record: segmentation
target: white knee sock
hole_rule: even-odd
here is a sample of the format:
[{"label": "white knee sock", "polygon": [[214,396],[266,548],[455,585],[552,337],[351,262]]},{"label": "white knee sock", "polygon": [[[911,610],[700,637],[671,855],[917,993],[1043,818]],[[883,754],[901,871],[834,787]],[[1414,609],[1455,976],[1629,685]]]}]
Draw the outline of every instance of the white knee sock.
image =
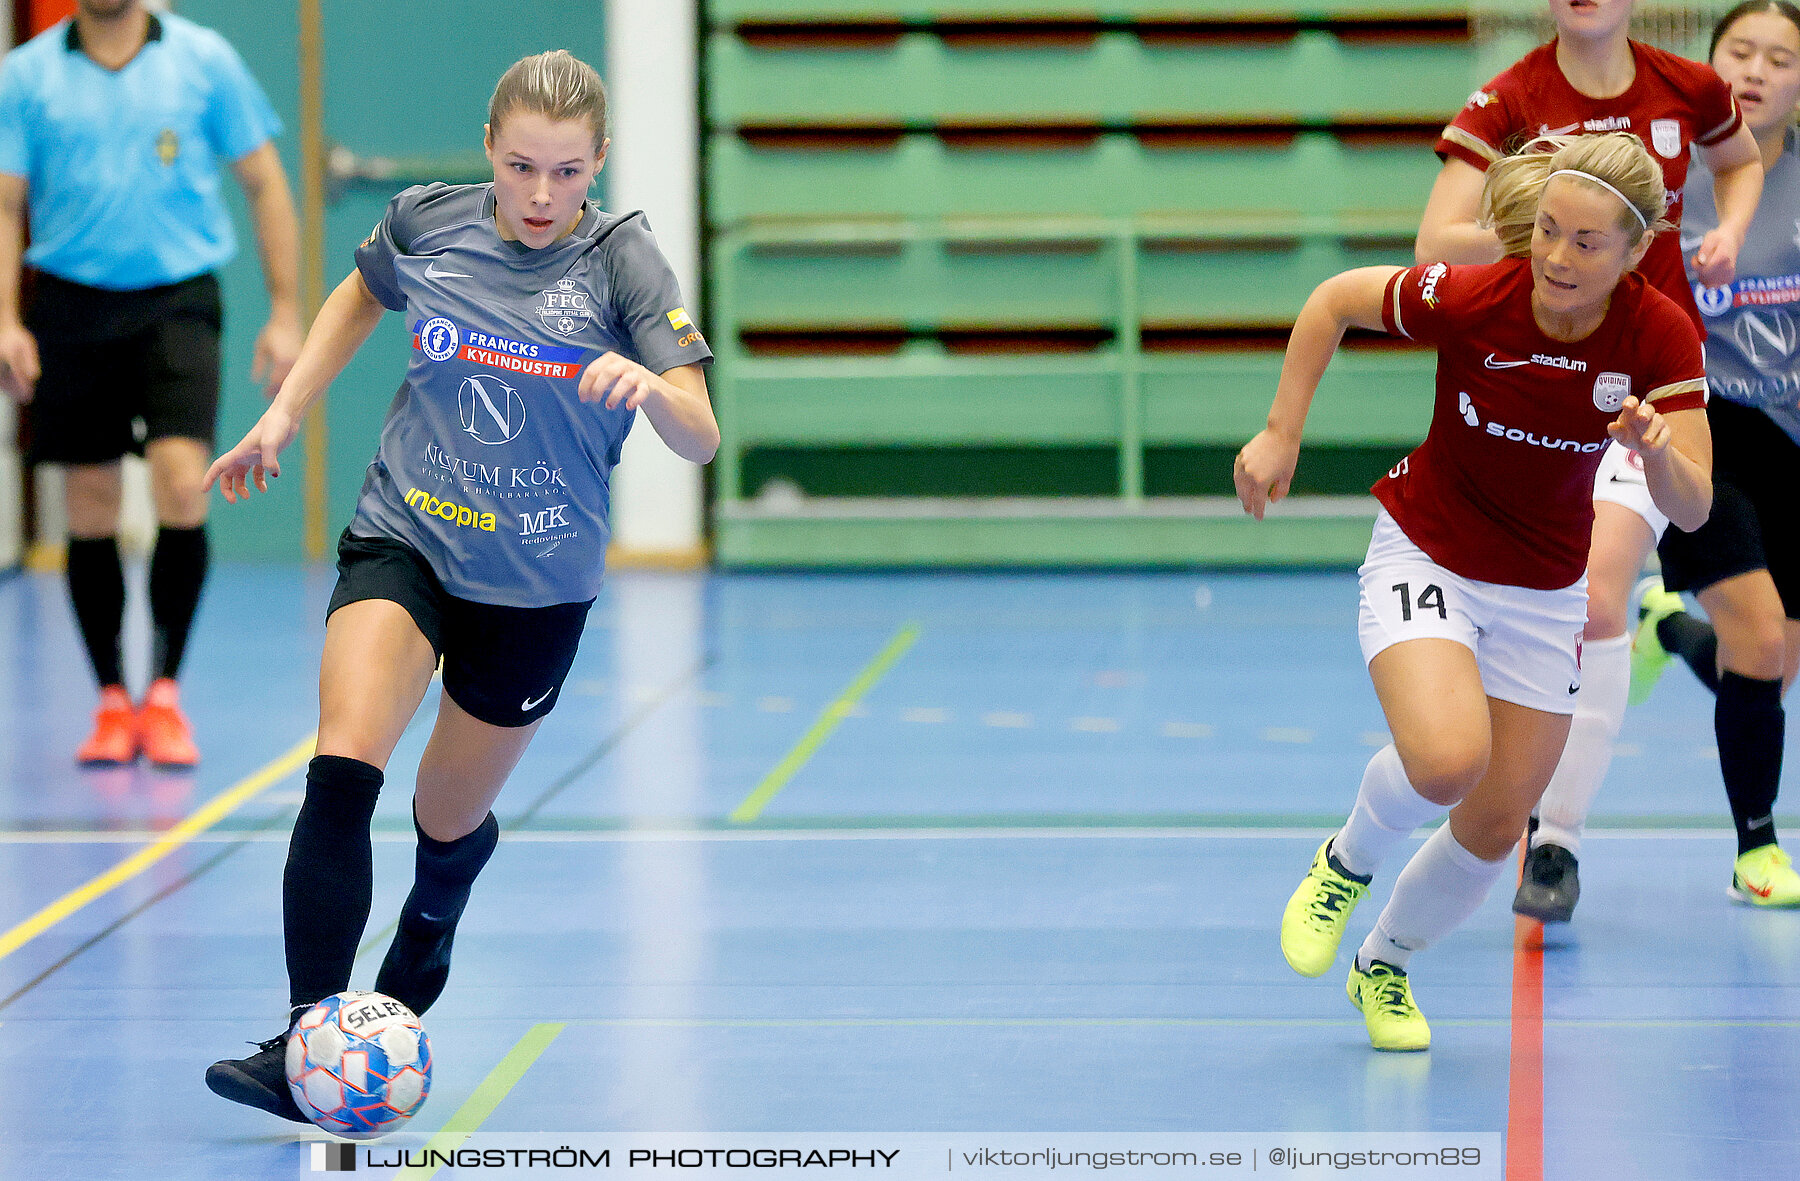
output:
[{"label": "white knee sock", "polygon": [[1357,964],[1365,968],[1374,958],[1403,968],[1411,954],[1439,940],[1466,920],[1479,906],[1511,861],[1510,855],[1489,863],[1473,855],[1456,840],[1447,821],[1427,840],[1398,876],[1393,893],[1357,956]]},{"label": "white knee sock", "polygon": [[1630,678],[1630,636],[1625,635],[1586,644],[1583,654],[1582,682],[1566,748],[1536,811],[1540,824],[1531,844],[1554,843],[1578,855],[1585,820],[1609,768],[1626,710]]},{"label": "white knee sock", "polygon": [[1446,809],[1420,795],[1410,784],[1395,746],[1391,743],[1377,752],[1367,765],[1354,808],[1340,832],[1333,838],[1332,852],[1346,869],[1359,876],[1372,875],[1396,845],[1407,838],[1421,825]]}]

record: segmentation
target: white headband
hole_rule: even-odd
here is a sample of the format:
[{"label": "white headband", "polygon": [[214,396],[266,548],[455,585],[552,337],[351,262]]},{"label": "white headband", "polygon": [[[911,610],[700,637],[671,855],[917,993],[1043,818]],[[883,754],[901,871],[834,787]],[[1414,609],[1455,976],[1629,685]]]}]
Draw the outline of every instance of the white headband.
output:
[{"label": "white headband", "polygon": [[1604,180],[1587,172],[1569,169],[1552,171],[1549,175],[1550,178],[1567,175],[1582,178],[1600,186],[1619,198],[1638,220],[1643,229],[1648,230],[1648,223],[1642,211],[1619,190]]}]

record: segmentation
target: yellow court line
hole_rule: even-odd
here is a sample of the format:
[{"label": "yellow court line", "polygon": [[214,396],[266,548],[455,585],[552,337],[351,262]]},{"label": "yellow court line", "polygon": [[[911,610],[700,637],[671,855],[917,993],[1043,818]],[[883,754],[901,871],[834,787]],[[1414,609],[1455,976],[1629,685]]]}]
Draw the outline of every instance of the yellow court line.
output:
[{"label": "yellow court line", "polygon": [[395,1175],[397,1181],[425,1181],[437,1172],[441,1166],[429,1165],[429,1161],[452,1155],[482,1124],[565,1027],[566,1023],[539,1023],[531,1027],[476,1088],[465,1102],[427,1143],[420,1154],[426,1165],[408,1166]]},{"label": "yellow court line", "polygon": [[911,646],[920,635],[918,625],[909,623],[902,628],[838,698],[823,710],[808,731],[777,765],[729,815],[731,823],[747,823],[756,819],[771,800],[804,765],[864,696]]},{"label": "yellow court line", "polygon": [[287,777],[311,759],[317,733],[310,734],[283,755],[213,799],[162,835],[159,839],[86,884],[64,895],[0,936],[0,960],[4,958],[72,914],[132,878],[192,840],[269,787]]}]

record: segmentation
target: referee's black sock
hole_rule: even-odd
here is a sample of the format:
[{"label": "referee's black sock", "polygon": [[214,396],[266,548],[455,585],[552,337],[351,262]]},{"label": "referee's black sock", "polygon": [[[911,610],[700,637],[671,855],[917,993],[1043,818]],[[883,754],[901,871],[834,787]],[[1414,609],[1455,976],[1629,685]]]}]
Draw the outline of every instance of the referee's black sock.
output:
[{"label": "referee's black sock", "polygon": [[99,684],[103,687],[123,683],[120,643],[125,596],[123,571],[116,536],[94,538],[70,538],[67,544],[66,583],[79,628]]},{"label": "referee's black sock", "polygon": [[1720,687],[1717,666],[1717,635],[1710,622],[1697,618],[1687,611],[1678,611],[1667,616],[1657,622],[1656,633],[1665,650],[1680,657],[1708,689],[1718,694]]},{"label": "referee's black sock", "polygon": [[491,811],[475,830],[452,841],[435,841],[414,821],[418,839],[414,885],[402,910],[396,933],[376,980],[376,991],[395,998],[421,1015],[440,997],[447,979],[455,928],[467,904],[474,881],[495,850],[499,829]]},{"label": "referee's black sock", "polygon": [[354,957],[371,909],[373,875],[370,824],[384,777],[381,770],[360,760],[321,754],[309,763],[305,797],[294,826],[283,881],[284,932],[291,1005],[300,1009],[348,988]]},{"label": "referee's black sock", "polygon": [[162,526],[159,530],[150,563],[148,586],[151,615],[155,634],[154,675],[160,678],[176,678],[182,660],[208,568],[209,550],[205,526],[186,528]]},{"label": "referee's black sock", "polygon": [[1715,707],[1715,729],[1721,770],[1739,842],[1739,855],[1777,841],[1772,813],[1779,787],[1785,737],[1785,714],[1781,699],[1781,680],[1748,678],[1726,670],[1720,678]]}]

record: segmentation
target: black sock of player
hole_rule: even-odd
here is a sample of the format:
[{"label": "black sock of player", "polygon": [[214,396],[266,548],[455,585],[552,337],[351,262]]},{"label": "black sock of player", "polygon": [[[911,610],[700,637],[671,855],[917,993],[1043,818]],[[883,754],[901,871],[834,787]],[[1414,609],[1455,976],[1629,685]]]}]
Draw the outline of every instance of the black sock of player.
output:
[{"label": "black sock of player", "polygon": [[1721,769],[1737,833],[1740,854],[1777,841],[1772,813],[1779,787],[1785,737],[1785,719],[1779,679],[1766,680],[1749,678],[1727,671],[1721,676],[1715,707],[1715,729]]},{"label": "black sock of player", "polygon": [[415,824],[418,840],[414,885],[402,910],[396,933],[376,980],[376,991],[393,997],[421,1015],[439,998],[447,981],[453,935],[475,880],[494,852],[498,838],[498,823],[491,812],[475,830],[452,841],[436,841]]},{"label": "black sock of player", "polygon": [[153,663],[155,677],[174,678],[180,667],[208,568],[208,541],[204,526],[185,528],[164,526],[159,529],[149,568],[149,601],[155,636]]},{"label": "black sock of player", "polygon": [[305,797],[293,829],[283,881],[284,932],[291,1006],[305,1007],[348,988],[353,962],[371,907],[373,874],[370,823],[384,778],[382,771],[360,760],[321,754],[309,763]]},{"label": "black sock of player", "polygon": [[1715,693],[1720,692],[1717,665],[1717,635],[1711,624],[1685,611],[1670,614],[1658,622],[1656,630],[1658,639],[1667,651],[1681,658],[1708,689]]},{"label": "black sock of player", "polygon": [[123,683],[120,643],[125,596],[123,571],[116,537],[70,538],[67,544],[66,581],[76,619],[98,682],[102,687]]}]

